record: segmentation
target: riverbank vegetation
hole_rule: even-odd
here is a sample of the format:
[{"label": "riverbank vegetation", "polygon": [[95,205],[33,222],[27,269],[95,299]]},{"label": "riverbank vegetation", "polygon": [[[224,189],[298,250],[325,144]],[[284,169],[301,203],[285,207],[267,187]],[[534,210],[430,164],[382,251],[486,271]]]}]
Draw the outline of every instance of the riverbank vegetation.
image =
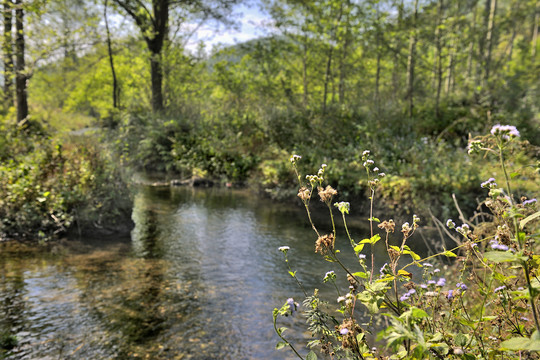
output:
[{"label": "riverbank vegetation", "polygon": [[[479,160],[474,168],[466,155],[467,140],[501,122],[515,125],[522,131],[522,147],[512,158],[520,166],[538,158],[539,116],[538,4],[534,1],[489,0],[464,2],[426,1],[323,1],[301,2],[277,0],[259,2],[269,20],[258,25],[267,34],[236,45],[189,46],[195,26],[231,26],[235,21],[233,6],[240,1],[202,1],[183,5],[163,0],[150,0],[145,8],[140,1],[27,1],[5,1],[4,22],[11,31],[4,31],[4,101],[2,125],[7,136],[32,122],[50,134],[31,137],[32,141],[44,143],[50,154],[41,160],[26,158],[21,163],[36,162],[42,169],[57,156],[55,146],[64,133],[94,126],[100,135],[99,157],[136,171],[159,172],[170,178],[209,177],[230,183],[252,185],[275,197],[287,198],[295,184],[286,161],[291,153],[302,153],[305,171],[323,161],[329,165],[328,179],[342,193],[360,197],[370,188],[364,180],[361,153],[367,147],[379,158],[380,168],[389,174],[379,193],[388,209],[405,214],[417,208],[422,214],[453,215],[456,201],[465,211],[477,208],[480,194],[476,184],[483,178],[495,176],[491,159]],[[525,195],[537,190],[535,173],[519,177],[516,191]],[[4,143],[4,154],[19,151],[13,140]],[[5,155],[1,163],[6,174],[16,172]],[[35,190],[42,180],[37,176],[32,190],[38,198],[48,191]],[[18,210],[3,214],[12,224]],[[84,140],[63,147],[84,148]],[[74,150],[70,161],[75,161],[84,151]]]}]

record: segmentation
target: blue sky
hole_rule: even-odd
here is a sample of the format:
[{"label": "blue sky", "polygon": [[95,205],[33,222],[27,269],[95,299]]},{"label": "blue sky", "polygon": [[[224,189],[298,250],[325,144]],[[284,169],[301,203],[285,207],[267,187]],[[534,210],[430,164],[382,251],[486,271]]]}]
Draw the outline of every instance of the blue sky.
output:
[{"label": "blue sky", "polygon": [[230,45],[243,42],[267,34],[271,26],[271,21],[269,17],[261,8],[258,1],[254,0],[247,4],[242,4],[235,7],[233,15],[237,24],[236,28],[227,27],[220,25],[210,23],[201,25],[189,40],[185,46],[192,51],[196,49],[200,41],[205,42],[207,50],[211,50],[213,46],[224,45]]}]

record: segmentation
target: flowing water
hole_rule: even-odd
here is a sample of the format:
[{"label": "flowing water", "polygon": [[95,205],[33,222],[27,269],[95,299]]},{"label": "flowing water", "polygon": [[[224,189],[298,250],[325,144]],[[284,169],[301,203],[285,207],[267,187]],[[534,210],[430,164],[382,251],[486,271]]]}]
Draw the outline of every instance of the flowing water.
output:
[{"label": "flowing water", "polygon": [[[301,300],[302,293],[288,272],[280,246],[290,246],[289,256],[291,265],[307,289],[319,288],[330,298],[335,299],[331,285],[322,283],[323,274],[336,267],[314,253],[314,233],[301,206],[278,204],[239,190],[223,189],[163,188],[141,187],[136,195],[133,218],[136,225],[130,237],[70,239],[44,247],[27,246],[13,242],[0,244],[0,335],[15,335],[19,344],[5,355],[9,359],[293,359],[290,350],[274,350],[279,339],[272,329],[272,309],[280,306],[290,297]],[[294,341],[306,339],[304,319],[300,316],[284,319],[284,324],[292,329],[284,334]],[[347,250],[347,239],[341,235],[336,246]],[[353,238],[364,238],[367,230],[354,229]]]}]

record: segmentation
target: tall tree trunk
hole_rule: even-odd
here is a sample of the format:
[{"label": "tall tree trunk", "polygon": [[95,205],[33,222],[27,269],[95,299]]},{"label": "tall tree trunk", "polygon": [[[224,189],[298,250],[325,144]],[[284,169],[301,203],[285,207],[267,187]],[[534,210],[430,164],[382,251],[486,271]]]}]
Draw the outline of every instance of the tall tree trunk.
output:
[{"label": "tall tree trunk", "polygon": [[[392,81],[394,94],[398,94],[400,89],[400,77],[401,73],[399,59],[398,55],[399,45],[401,43],[398,39],[396,42],[396,48],[393,52],[393,60]],[[397,25],[397,33],[401,33],[402,26],[403,20],[403,0],[401,0],[397,7],[398,14]]]},{"label": "tall tree trunk", "polygon": [[376,28],[376,67],[375,90],[375,102],[377,113],[379,113],[380,107],[380,84],[381,62],[381,51],[380,46],[381,48],[380,19],[380,12],[379,5],[377,2],[376,11],[376,19],[377,23]]},{"label": "tall tree trunk", "polygon": [[308,63],[307,65],[308,57],[308,51],[307,36],[304,36],[302,63],[303,69],[302,67],[303,87],[303,102],[304,108],[307,108],[308,104],[308,95],[309,97],[308,90]]},{"label": "tall tree trunk", "polygon": [[7,109],[8,108],[13,105],[13,101],[14,97],[13,92],[13,81],[14,77],[13,60],[13,48],[12,25],[13,12],[12,5],[12,0],[3,0],[4,13],[3,16],[4,23],[3,46],[4,68],[4,103]]},{"label": "tall tree trunk", "polygon": [[538,35],[538,31],[540,16],[540,1],[536,2],[533,26],[531,45],[531,55],[533,62],[536,56],[536,52]]},{"label": "tall tree trunk", "polygon": [[474,5],[472,24],[469,28],[470,40],[468,52],[466,76],[466,87],[468,88],[472,81],[473,58],[474,56],[475,33],[476,33],[477,6]]},{"label": "tall tree trunk", "polygon": [[494,39],[495,16],[497,5],[497,0],[486,0],[490,3],[489,6],[489,14],[487,30],[486,35],[485,60],[484,66],[485,70],[484,80],[487,86],[488,82],[489,84],[491,65],[492,51]]},{"label": "tall tree trunk", "polygon": [[151,78],[152,100],[152,107],[155,112],[160,112],[163,108],[163,93],[162,89],[163,77],[162,61],[161,52],[152,53],[150,58],[151,70]]},{"label": "tall tree trunk", "polygon": [[164,107],[163,96],[163,75],[162,52],[168,30],[169,12],[170,0],[151,0],[152,12],[143,5],[144,2],[127,0],[114,0],[119,6],[123,8],[130,17],[132,17],[141,32],[144,39],[150,52],[150,68],[152,97],[151,102],[153,111],[158,112],[162,111]]},{"label": "tall tree trunk", "polygon": [[345,80],[348,73],[347,59],[350,41],[350,33],[349,26],[350,22],[349,17],[349,12],[347,12],[346,20],[346,24],[347,28],[344,41],[342,48],[340,59],[339,70],[339,84],[338,88],[339,98],[339,104],[341,105],[345,104],[346,99],[345,96]]},{"label": "tall tree trunk", "polygon": [[450,33],[450,39],[449,50],[450,48],[447,70],[447,74],[445,88],[445,93],[448,97],[453,90],[454,82],[454,61],[456,54],[457,41],[456,40],[456,33],[458,29],[457,23],[459,18],[461,15],[460,3],[458,1],[452,21],[452,25]]},{"label": "tall tree trunk", "polygon": [[438,3],[437,15],[436,44],[436,95],[435,110],[436,118],[439,119],[440,117],[440,100],[442,85],[443,74],[442,63],[442,37],[441,32],[443,13],[443,0],[439,0]]},{"label": "tall tree trunk", "polygon": [[323,114],[326,113],[327,104],[328,90],[328,85],[330,80],[333,51],[333,46],[331,43],[328,53],[326,66],[324,84],[323,97],[322,110]]},{"label": "tall tree trunk", "polygon": [[415,59],[417,35],[416,34],[417,30],[416,25],[417,25],[418,9],[418,0],[415,0],[414,5],[413,24],[409,42],[409,52],[407,64],[407,89],[408,107],[408,111],[409,117],[413,117],[414,105],[414,83]]},{"label": "tall tree trunk", "polygon": [[15,42],[16,64],[15,63],[16,79],[16,94],[17,116],[17,121],[21,122],[27,118],[28,114],[27,91],[27,75],[25,69],[25,54],[24,21],[24,14],[22,6],[23,0],[15,0],[15,7],[16,5],[15,15],[16,35]]},{"label": "tall tree trunk", "polygon": [[118,109],[119,105],[119,89],[116,74],[112,49],[112,44],[111,40],[107,14],[108,4],[108,0],[105,0],[104,5],[104,17],[106,29],[107,39],[107,43],[109,59],[111,69],[113,84],[112,99],[113,97],[113,107]]}]

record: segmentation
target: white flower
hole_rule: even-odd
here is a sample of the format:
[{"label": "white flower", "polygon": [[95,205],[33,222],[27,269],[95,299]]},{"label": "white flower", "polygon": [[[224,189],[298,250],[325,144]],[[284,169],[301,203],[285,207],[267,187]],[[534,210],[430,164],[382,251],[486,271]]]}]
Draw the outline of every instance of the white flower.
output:
[{"label": "white flower", "polygon": [[511,125],[502,125],[498,124],[494,126],[493,126],[491,130],[491,134],[495,136],[500,135],[501,135],[503,139],[508,140],[509,140],[514,137],[520,137],[520,134],[516,127]]}]

